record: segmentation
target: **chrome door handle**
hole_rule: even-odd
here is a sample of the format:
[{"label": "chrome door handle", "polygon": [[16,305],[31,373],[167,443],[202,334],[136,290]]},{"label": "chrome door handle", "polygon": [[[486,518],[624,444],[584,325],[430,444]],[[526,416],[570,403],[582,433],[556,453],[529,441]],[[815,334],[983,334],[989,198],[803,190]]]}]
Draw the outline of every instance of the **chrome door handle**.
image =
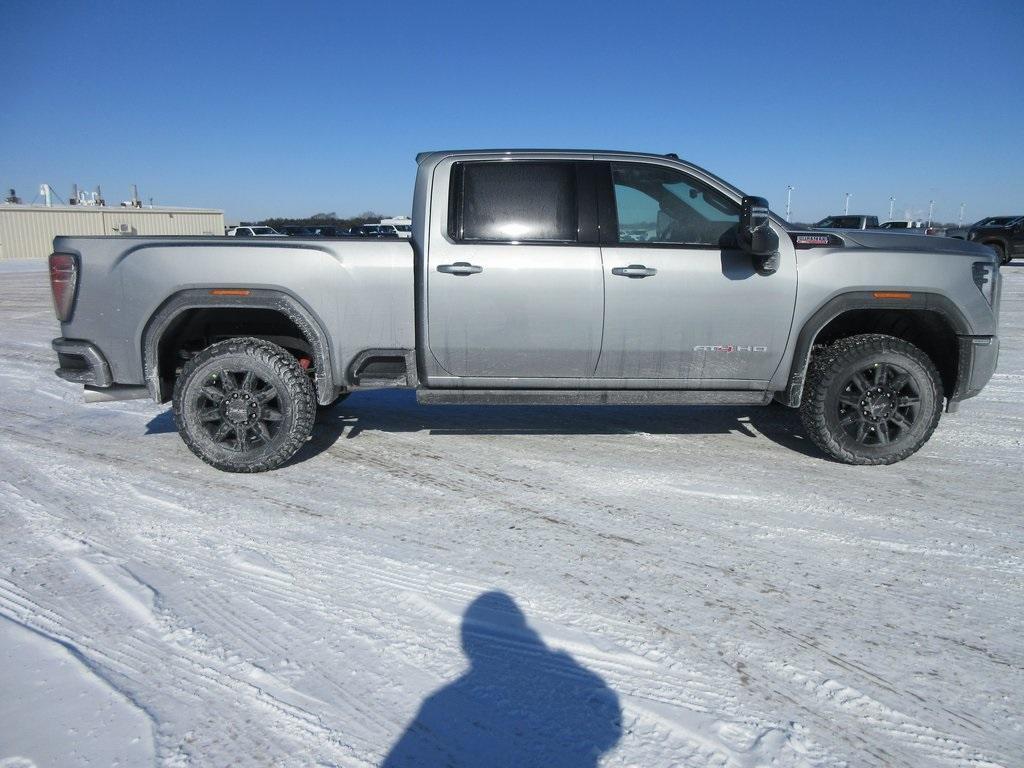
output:
[{"label": "chrome door handle", "polygon": [[624,267],[617,267],[612,269],[612,274],[618,276],[625,276],[631,278],[637,279],[656,275],[658,271],[654,268],[649,268],[644,265],[634,264]]},{"label": "chrome door handle", "polygon": [[467,275],[476,274],[482,272],[483,268],[480,266],[473,265],[467,262],[456,262],[452,264],[443,264],[437,266],[437,271],[443,273],[457,275]]}]

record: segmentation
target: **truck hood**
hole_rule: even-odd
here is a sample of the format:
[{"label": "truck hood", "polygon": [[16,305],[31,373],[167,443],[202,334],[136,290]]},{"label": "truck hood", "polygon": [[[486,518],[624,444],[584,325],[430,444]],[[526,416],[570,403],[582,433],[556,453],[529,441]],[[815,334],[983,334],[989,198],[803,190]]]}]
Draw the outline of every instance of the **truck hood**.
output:
[{"label": "truck hood", "polygon": [[978,243],[935,235],[930,235],[902,232],[892,232],[876,230],[842,230],[834,232],[843,238],[848,244],[878,250],[909,251],[941,253],[956,253],[973,256],[992,257],[993,253],[991,249]]}]

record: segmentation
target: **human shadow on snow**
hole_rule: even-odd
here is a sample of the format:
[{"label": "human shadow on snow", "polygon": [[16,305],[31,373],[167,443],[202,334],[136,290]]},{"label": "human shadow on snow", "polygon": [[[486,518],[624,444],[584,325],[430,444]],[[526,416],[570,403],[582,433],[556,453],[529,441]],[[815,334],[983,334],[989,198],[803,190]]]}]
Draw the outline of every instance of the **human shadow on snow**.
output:
[{"label": "human shadow on snow", "polygon": [[430,694],[382,763],[385,768],[429,768],[447,766],[527,767],[531,766],[592,767],[618,742],[622,731],[619,698],[600,677],[586,669],[567,653],[549,649],[539,635],[527,625],[525,617],[513,599],[503,592],[487,592],[477,597],[466,609],[461,623],[461,642],[470,666],[459,678]]}]

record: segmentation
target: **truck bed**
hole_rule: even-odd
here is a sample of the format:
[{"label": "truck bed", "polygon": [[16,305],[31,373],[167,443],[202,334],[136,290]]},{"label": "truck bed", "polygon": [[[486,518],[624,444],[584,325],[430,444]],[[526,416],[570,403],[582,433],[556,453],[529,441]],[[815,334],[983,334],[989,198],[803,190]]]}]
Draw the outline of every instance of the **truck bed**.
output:
[{"label": "truck bed", "polygon": [[[194,237],[176,236],[150,237],[56,237],[55,251],[76,254],[81,262],[76,304],[69,321],[61,325],[63,338],[87,340],[100,349],[110,368],[113,383],[138,386],[146,383],[143,365],[143,336],[150,319],[177,294],[191,290],[232,289],[275,292],[289,296],[318,321],[331,341],[331,364],[334,381],[342,381],[347,368],[362,350],[377,348],[412,349],[414,345],[414,273],[413,250],[409,239],[331,239]],[[231,295],[223,296],[225,306],[231,306]]]}]

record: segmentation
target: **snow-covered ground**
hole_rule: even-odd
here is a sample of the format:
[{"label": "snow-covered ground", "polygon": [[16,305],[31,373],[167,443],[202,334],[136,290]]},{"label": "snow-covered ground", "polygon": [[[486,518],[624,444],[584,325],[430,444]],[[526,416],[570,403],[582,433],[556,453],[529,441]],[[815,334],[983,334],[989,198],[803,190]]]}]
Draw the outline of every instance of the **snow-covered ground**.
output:
[{"label": "snow-covered ground", "polygon": [[94,765],[401,765],[812,766],[1024,765],[1024,493],[1024,266],[1005,268],[1000,368],[986,392],[946,418],[920,454],[893,467],[849,467],[825,460],[802,438],[795,415],[787,409],[422,407],[405,392],[360,393],[321,417],[318,435],[289,467],[257,477],[223,474],[197,461],[177,438],[168,409],[143,401],[83,406],[78,388],[56,379],[49,340],[57,334],[42,270],[0,272],[0,767]]}]

